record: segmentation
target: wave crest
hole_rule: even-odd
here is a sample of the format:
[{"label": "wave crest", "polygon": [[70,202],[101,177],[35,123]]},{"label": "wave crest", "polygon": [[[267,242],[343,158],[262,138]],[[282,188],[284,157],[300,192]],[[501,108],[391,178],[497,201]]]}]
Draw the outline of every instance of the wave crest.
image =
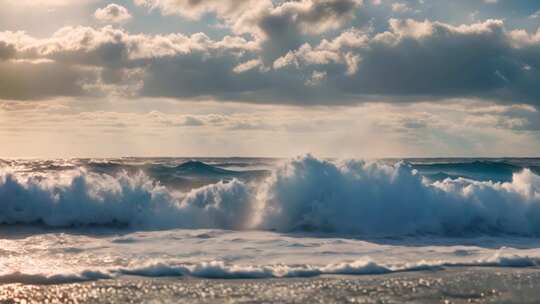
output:
[{"label": "wave crest", "polygon": [[43,176],[23,177],[7,172],[0,173],[0,224],[7,224],[40,222],[51,226],[122,225],[145,229],[183,228],[259,229],[283,231],[317,231],[360,234],[365,236],[425,234],[446,235],[462,235],[474,233],[540,235],[540,177],[526,169],[514,174],[511,182],[499,182],[477,181],[461,178],[432,182],[418,174],[411,166],[403,162],[392,166],[375,162],[351,161],[336,162],[320,160],[308,155],[293,159],[280,166],[265,181],[249,183],[234,179],[229,182],[221,182],[183,193],[170,190],[143,174],[128,174],[123,172],[113,175],[93,173],[81,170],[50,174]]},{"label": "wave crest", "polygon": [[441,182],[430,183],[403,162],[393,166],[355,161],[337,163],[319,160],[310,156],[294,159],[278,170],[267,183],[265,193],[265,208],[266,212],[262,226],[285,231],[296,230],[309,230],[350,233],[358,233],[366,235],[401,235],[425,233],[443,235],[457,235],[471,233],[512,233],[537,235],[540,231],[540,178],[527,169],[515,174],[511,183],[480,182],[461,178],[456,180],[448,179]]},{"label": "wave crest", "polygon": [[25,224],[42,223],[49,226],[58,227],[94,225],[111,225],[150,229],[207,227],[208,228],[240,228],[241,218],[236,218],[236,214],[241,215],[250,210],[250,206],[245,202],[249,195],[244,184],[236,180],[229,183],[218,183],[185,193],[171,191],[155,182],[142,173],[131,175],[123,172],[114,176],[103,174],[90,173],[83,170],[79,170],[59,175],[37,176],[22,178],[6,172],[0,174],[0,224]]}]

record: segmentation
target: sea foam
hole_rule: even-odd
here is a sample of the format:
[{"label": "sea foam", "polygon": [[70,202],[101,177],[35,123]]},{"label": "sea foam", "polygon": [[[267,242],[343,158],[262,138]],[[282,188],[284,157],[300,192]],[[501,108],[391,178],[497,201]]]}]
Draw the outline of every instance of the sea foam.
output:
[{"label": "sea foam", "polygon": [[431,182],[419,174],[407,163],[401,162],[394,165],[387,165],[377,162],[351,161],[326,161],[307,155],[288,161],[277,167],[269,177],[261,181],[249,182],[232,179],[185,192],[179,192],[163,186],[143,173],[133,174],[122,171],[114,174],[97,173],[79,169],[36,175],[22,175],[4,170],[0,174],[0,224],[42,224],[55,227],[65,227],[95,225],[115,225],[138,229],[200,228],[276,230],[282,232],[299,231],[313,231],[354,234],[361,236],[386,236],[428,234],[444,236],[456,236],[472,234],[516,234],[532,236],[540,236],[540,177],[526,169],[513,174],[512,182],[478,181],[462,178]]},{"label": "sea foam", "polygon": [[304,278],[325,275],[378,275],[399,272],[434,270],[439,270],[443,268],[466,267],[511,267],[515,268],[528,267],[536,267],[540,265],[538,258],[518,256],[502,256],[495,254],[494,256],[468,262],[428,261],[421,261],[413,263],[379,264],[368,259],[324,265],[313,265],[309,264],[299,265],[241,265],[229,264],[222,261],[213,261],[194,263],[176,263],[156,262],[143,265],[132,265],[128,267],[112,267],[93,270],[82,270],[78,272],[71,271],[67,273],[23,273],[19,272],[7,273],[0,273],[0,283],[47,284],[63,284],[117,278],[124,275],[156,278],[161,277],[190,277],[210,279],[257,279],[280,278]]}]

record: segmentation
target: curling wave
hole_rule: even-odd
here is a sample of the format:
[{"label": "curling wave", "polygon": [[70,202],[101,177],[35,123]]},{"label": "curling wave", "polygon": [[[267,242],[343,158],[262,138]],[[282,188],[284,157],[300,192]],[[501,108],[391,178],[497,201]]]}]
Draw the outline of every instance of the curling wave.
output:
[{"label": "curling wave", "polygon": [[527,169],[514,173],[511,182],[476,181],[464,178],[448,179],[433,182],[423,177],[407,163],[399,163],[392,166],[374,162],[353,161],[335,162],[320,160],[308,155],[290,160],[277,168],[271,176],[262,181],[248,182],[235,179],[210,185],[187,192],[178,192],[163,186],[143,173],[131,174],[120,172],[113,175],[91,172],[81,169],[30,176],[24,176],[6,171],[0,172],[0,225],[40,223],[56,227],[95,225],[118,225],[138,229],[195,228],[246,229],[259,229],[283,231],[313,231],[355,234],[365,236],[385,236],[427,234],[457,236],[471,234],[515,234],[533,236],[540,236],[540,177]]}]

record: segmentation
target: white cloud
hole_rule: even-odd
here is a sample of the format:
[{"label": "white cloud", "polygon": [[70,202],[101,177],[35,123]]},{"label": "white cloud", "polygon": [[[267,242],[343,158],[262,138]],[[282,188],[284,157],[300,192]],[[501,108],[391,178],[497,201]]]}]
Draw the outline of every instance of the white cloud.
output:
[{"label": "white cloud", "polygon": [[529,16],[530,19],[540,19],[540,10],[534,13]]},{"label": "white cloud", "polygon": [[305,83],[306,86],[316,86],[320,85],[322,81],[326,78],[327,74],[327,72],[313,71],[312,75],[311,76]]},{"label": "white cloud", "polygon": [[130,61],[162,57],[168,57],[196,52],[204,53],[213,51],[226,50],[237,52],[253,51],[257,49],[257,45],[240,37],[233,37],[227,36],[220,40],[213,40],[201,32],[191,35],[175,34],[159,35],[131,34],[124,30],[108,26],[97,28],[79,26],[77,27],[64,27],[53,34],[50,38],[38,39],[21,32],[0,32],[0,41],[14,45],[19,56],[23,58],[46,58],[58,61],[100,66],[108,64],[113,66],[125,64]]},{"label": "white cloud", "polygon": [[405,13],[411,11],[411,9],[404,3],[403,3],[395,2],[397,3],[393,3],[391,7],[393,12],[400,13]]},{"label": "white cloud", "polygon": [[253,59],[240,64],[236,66],[233,70],[236,73],[243,73],[254,69],[258,67],[262,69],[264,69],[262,61],[259,59]]},{"label": "white cloud", "polygon": [[182,0],[134,0],[137,5],[160,9],[164,14],[173,15],[178,15],[189,18],[197,19],[208,13],[214,13],[221,19],[236,33],[249,33],[263,37],[269,35],[267,26],[272,25],[277,26],[281,24],[291,26],[290,30],[296,27],[306,33],[319,33],[338,28],[353,17],[354,10],[363,4],[363,0],[317,0],[285,1],[275,4],[269,0],[204,0],[200,1]]},{"label": "white cloud", "polygon": [[[17,99],[49,97],[57,91],[60,97],[87,94],[190,98],[205,98],[267,103],[322,104],[337,105],[364,102],[376,99],[391,102],[425,99],[441,99],[471,96],[511,103],[516,101],[536,104],[540,93],[535,85],[540,76],[537,61],[540,42],[540,32],[508,31],[500,19],[456,26],[440,22],[391,19],[387,31],[379,33],[352,28],[326,36],[311,35],[310,42],[291,43],[288,38],[281,40],[281,25],[288,25],[291,19],[278,19],[278,35],[267,41],[248,35],[233,35],[214,40],[204,33],[185,34],[132,34],[123,29],[107,26],[96,28],[79,26],[62,28],[48,38],[37,38],[22,32],[0,32],[0,55],[6,63],[1,66],[4,80],[28,85],[34,81],[55,84],[48,88],[32,85],[26,90],[20,86],[11,86],[20,89],[0,90],[0,97]],[[52,83],[55,75],[49,74],[47,82],[38,77],[26,79],[15,71],[18,67],[25,73],[33,69],[36,73],[58,73],[58,78],[70,81]],[[301,17],[310,22],[325,20],[310,8],[310,13]],[[347,2],[344,7],[348,11],[353,2]],[[335,10],[337,2],[332,2],[330,11]],[[274,47],[282,41],[279,53]],[[333,16],[326,9],[323,16]],[[294,19],[297,25],[305,22]],[[324,75],[324,82],[318,75]]]},{"label": "white cloud", "polygon": [[298,49],[290,52],[274,61],[273,66],[277,70],[289,66],[294,66],[300,68],[305,65],[316,65],[341,64],[347,66],[348,74],[354,74],[357,70],[360,56],[355,54],[360,48],[367,47],[369,39],[364,33],[356,30],[349,30],[342,33],[334,39],[330,41],[324,40],[315,48],[308,44],[305,44]]},{"label": "white cloud", "polygon": [[[126,31],[108,26],[99,29],[78,26],[61,28],[49,38],[38,39],[21,32],[0,32],[0,53],[3,58],[15,59],[0,65],[1,76],[11,87],[0,92],[0,98],[29,99],[48,97],[55,92],[60,96],[70,96],[74,94],[107,94],[112,92],[133,95],[140,89],[148,64],[159,58],[183,58],[187,61],[192,60],[203,60],[207,57],[220,57],[225,61],[233,63],[241,60],[242,53],[257,50],[256,44],[239,37],[225,37],[221,40],[213,40],[201,33],[188,36],[179,34],[159,35],[130,34]],[[19,86],[24,84],[31,87],[27,89]],[[15,72],[19,68],[21,73]],[[40,83],[33,83],[34,79]]]},{"label": "white cloud", "polygon": [[101,22],[114,23],[120,23],[125,22],[132,18],[132,17],[128,10],[123,6],[112,3],[103,8],[99,8],[94,12],[94,17]]}]

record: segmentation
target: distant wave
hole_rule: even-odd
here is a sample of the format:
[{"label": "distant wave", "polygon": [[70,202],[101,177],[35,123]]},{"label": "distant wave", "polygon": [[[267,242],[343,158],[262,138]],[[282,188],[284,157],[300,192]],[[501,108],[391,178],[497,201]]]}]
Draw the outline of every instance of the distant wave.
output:
[{"label": "distant wave", "polygon": [[125,275],[147,277],[192,277],[210,279],[260,279],[277,278],[314,277],[324,275],[377,275],[390,273],[429,270],[438,270],[443,268],[462,267],[511,267],[515,268],[530,267],[536,267],[540,265],[540,261],[536,258],[517,256],[501,256],[496,253],[493,257],[465,262],[431,261],[424,261],[416,263],[396,264],[379,264],[368,259],[355,261],[324,265],[312,265],[308,264],[300,265],[238,265],[230,264],[220,261],[214,261],[195,263],[176,263],[158,262],[141,265],[135,265],[128,267],[115,267],[98,270],[83,270],[79,272],[57,273],[0,273],[0,283],[47,284],[60,284],[81,282],[115,278]]},{"label": "distant wave", "polygon": [[120,162],[103,161],[99,162],[91,162],[84,165],[84,167],[88,172],[112,175],[116,175],[123,172],[126,172],[132,175],[142,171],[151,178],[170,188],[185,191],[195,188],[217,183],[222,180],[231,180],[235,178],[245,182],[248,181],[261,179],[269,175],[269,172],[265,170],[258,170],[234,171],[207,164],[200,161],[188,161],[178,165],[154,164],[125,164]]},{"label": "distant wave", "polygon": [[187,176],[191,176],[195,175],[200,176],[223,175],[234,175],[241,174],[241,172],[223,169],[198,161],[188,161],[179,165],[149,164],[140,164],[136,165],[132,164],[124,164],[120,162],[104,161],[99,162],[90,162],[84,166],[90,171],[100,173],[117,173],[121,171],[135,172],[141,170],[148,172],[162,175],[163,174],[181,174]]},{"label": "distant wave", "polygon": [[520,166],[515,165],[499,161],[495,161],[475,160],[475,161],[451,163],[413,164],[411,166],[422,174],[430,176],[438,180],[444,180],[445,178],[466,177],[477,180],[486,181],[511,182],[514,173],[518,173],[524,169]]},{"label": "distant wave", "polygon": [[[142,172],[135,173],[122,170],[113,174],[98,173],[85,169],[81,169],[26,176],[7,171],[0,172],[0,224],[41,224],[57,227],[96,225],[126,226],[135,229],[201,228],[276,230],[282,232],[297,231],[313,231],[354,234],[361,236],[387,236],[429,234],[445,236],[459,236],[473,234],[515,234],[540,237],[540,178],[527,168],[513,174],[510,182],[481,181],[459,178],[430,181],[417,172],[413,166],[403,162],[392,165],[359,161],[324,161],[308,155],[293,159],[276,168],[270,176],[261,180],[242,180],[235,177],[186,192],[175,191],[163,186],[152,177]],[[186,170],[215,170],[209,166],[199,163],[189,163]]]}]

